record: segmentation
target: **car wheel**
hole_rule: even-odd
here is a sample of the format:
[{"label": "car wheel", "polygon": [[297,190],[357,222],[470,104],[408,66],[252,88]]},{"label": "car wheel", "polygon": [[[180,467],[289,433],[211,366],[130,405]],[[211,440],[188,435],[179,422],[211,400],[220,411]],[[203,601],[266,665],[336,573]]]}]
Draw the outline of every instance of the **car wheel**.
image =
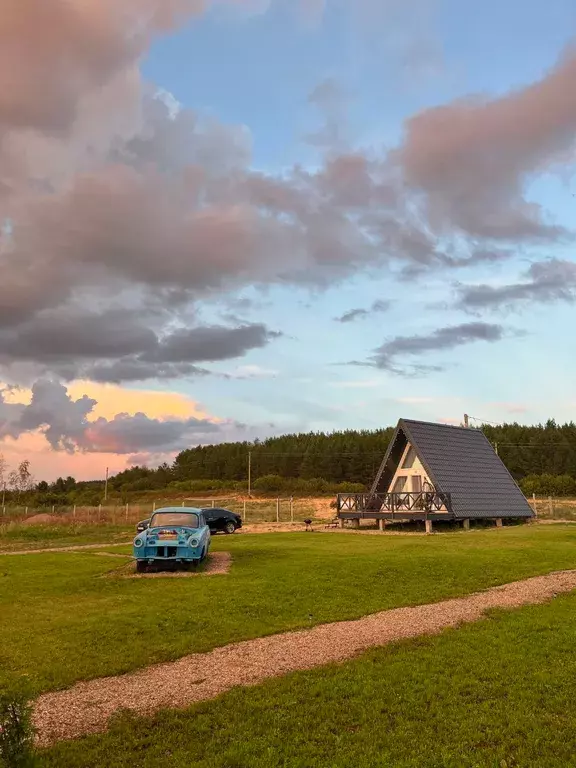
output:
[{"label": "car wheel", "polygon": [[138,573],[143,573],[147,572],[147,563],[144,561],[137,561],[136,565],[136,569]]},{"label": "car wheel", "polygon": [[224,532],[227,534],[232,534],[236,531],[236,527],[233,521],[227,521],[224,527]]}]

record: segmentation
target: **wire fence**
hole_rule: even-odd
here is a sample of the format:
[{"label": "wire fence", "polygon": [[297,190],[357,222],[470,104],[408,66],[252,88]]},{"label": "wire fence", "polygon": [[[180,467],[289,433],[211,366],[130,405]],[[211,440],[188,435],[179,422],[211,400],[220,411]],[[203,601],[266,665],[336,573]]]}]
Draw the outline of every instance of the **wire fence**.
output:
[{"label": "wire fence", "polygon": [[266,499],[242,499],[233,497],[217,499],[187,499],[176,502],[159,499],[150,503],[136,503],[120,505],[34,507],[30,506],[0,506],[0,524],[19,523],[27,521],[39,524],[101,524],[121,526],[135,525],[139,521],[149,518],[156,509],[167,506],[186,506],[206,508],[224,508],[240,515],[244,523],[275,523],[302,522],[308,518],[316,520],[335,516],[335,511],[331,506],[332,499],[300,499],[288,498]]},{"label": "wire fence", "polygon": [[576,520],[576,499],[572,498],[533,495],[528,499],[538,519],[563,520]]}]

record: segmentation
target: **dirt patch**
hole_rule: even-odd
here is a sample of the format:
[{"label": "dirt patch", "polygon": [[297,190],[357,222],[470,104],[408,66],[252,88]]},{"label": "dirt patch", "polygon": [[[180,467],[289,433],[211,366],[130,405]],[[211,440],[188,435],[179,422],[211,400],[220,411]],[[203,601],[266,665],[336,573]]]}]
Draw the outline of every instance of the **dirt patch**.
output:
[{"label": "dirt patch", "polygon": [[[356,620],[321,625],[312,629],[280,634],[225,646],[208,653],[189,655],[177,661],[153,666],[131,674],[78,683],[68,690],[46,694],[38,698],[32,711],[39,745],[46,746],[59,740],[79,737],[84,734],[105,730],[110,717],[120,709],[129,709],[141,715],[149,715],[160,709],[186,707],[194,703],[211,699],[236,686],[256,685],[269,678],[350,659],[370,648],[421,635],[435,635],[446,628],[480,620],[487,610],[495,608],[512,608],[549,601],[558,594],[576,589],[576,571],[563,571],[508,584],[464,597],[426,605],[388,610]],[[199,669],[203,679],[198,681]]]},{"label": "dirt patch", "polygon": [[61,523],[61,518],[47,513],[40,513],[27,518],[21,521],[21,526],[33,526],[46,525],[57,524]]},{"label": "dirt patch", "polygon": [[135,563],[131,562],[105,575],[106,578],[141,579],[160,578],[186,578],[204,575],[208,575],[225,574],[229,572],[231,564],[231,554],[228,552],[213,552],[208,555],[205,562],[197,570],[183,571],[163,571],[144,573],[137,573]]}]

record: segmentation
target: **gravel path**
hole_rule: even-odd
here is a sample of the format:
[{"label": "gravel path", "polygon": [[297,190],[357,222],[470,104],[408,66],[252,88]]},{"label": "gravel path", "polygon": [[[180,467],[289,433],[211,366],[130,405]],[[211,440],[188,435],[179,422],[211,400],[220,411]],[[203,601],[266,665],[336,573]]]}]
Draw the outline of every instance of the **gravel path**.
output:
[{"label": "gravel path", "polygon": [[445,628],[479,620],[486,610],[494,608],[511,608],[548,601],[558,594],[576,589],[576,571],[563,571],[508,584],[464,597],[432,604],[388,610],[356,620],[321,625],[311,629],[275,635],[225,646],[207,653],[190,655],[173,662],[157,665],[123,676],[103,678],[77,684],[67,690],[42,695],[35,703],[33,717],[40,745],[105,730],[110,716],[119,709],[126,708],[145,715],[164,708],[183,708],[194,703],[213,698],[235,686],[255,685],[269,678],[349,659],[370,648],[425,634],[437,634]]},{"label": "gravel path", "polygon": [[115,547],[131,545],[133,541],[124,541],[126,542],[112,543],[108,543],[81,545],[74,545],[62,547],[45,548],[24,550],[9,550],[0,552],[0,556],[36,554],[44,553],[72,552],[76,551],[98,549],[105,549],[111,547]]}]

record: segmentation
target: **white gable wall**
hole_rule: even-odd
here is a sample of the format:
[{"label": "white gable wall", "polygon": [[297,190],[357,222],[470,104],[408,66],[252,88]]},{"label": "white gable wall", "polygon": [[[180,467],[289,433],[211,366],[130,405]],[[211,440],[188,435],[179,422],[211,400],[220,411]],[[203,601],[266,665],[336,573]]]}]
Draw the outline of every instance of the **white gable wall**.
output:
[{"label": "white gable wall", "polygon": [[[418,492],[422,490],[425,482],[431,483],[418,457],[415,456],[411,467],[402,468],[411,447],[408,443],[404,452],[398,468],[392,480],[389,491],[394,492],[395,490],[407,492]],[[404,487],[395,488],[399,478],[406,478]],[[421,483],[418,488],[418,478]]]},{"label": "white gable wall", "polygon": [[[407,493],[433,490],[434,486],[418,457],[414,455],[411,456],[411,466],[407,467],[403,467],[411,450],[411,445],[408,443],[403,454],[397,470],[393,478],[388,492],[403,492]],[[400,478],[404,478],[403,487],[396,487]],[[437,512],[447,512],[447,508],[443,507]]]}]

